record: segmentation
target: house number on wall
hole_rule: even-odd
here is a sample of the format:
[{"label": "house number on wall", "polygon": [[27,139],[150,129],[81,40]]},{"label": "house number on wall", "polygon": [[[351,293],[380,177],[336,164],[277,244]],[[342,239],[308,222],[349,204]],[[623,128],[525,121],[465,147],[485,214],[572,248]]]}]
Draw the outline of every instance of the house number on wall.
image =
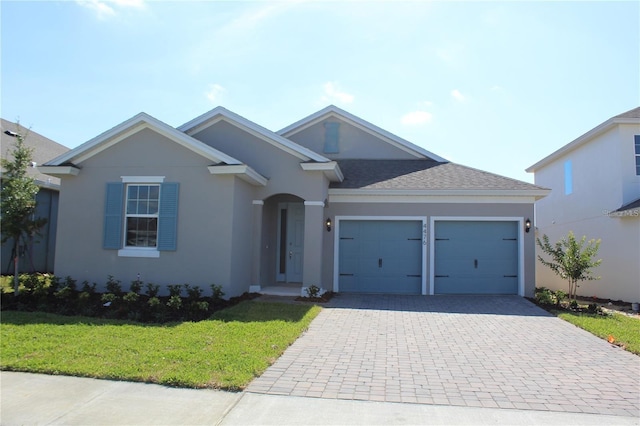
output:
[{"label": "house number on wall", "polygon": [[422,242],[425,247],[427,244],[427,226],[424,222],[423,224],[422,235]]}]

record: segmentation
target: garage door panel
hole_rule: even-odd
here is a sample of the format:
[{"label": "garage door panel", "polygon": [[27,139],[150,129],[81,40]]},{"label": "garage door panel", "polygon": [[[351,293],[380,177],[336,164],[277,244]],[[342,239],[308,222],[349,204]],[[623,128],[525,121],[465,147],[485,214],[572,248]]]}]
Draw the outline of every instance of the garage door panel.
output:
[{"label": "garage door panel", "polygon": [[[420,221],[394,221],[365,220],[361,221],[340,221],[339,270],[339,290],[346,292],[390,293],[399,294],[420,294],[422,287],[422,225]],[[348,276],[344,273],[353,274]]]},{"label": "garage door panel", "polygon": [[510,221],[501,222],[495,221],[438,221],[435,225],[435,242],[434,289],[436,294],[517,294],[518,284],[518,222]]}]

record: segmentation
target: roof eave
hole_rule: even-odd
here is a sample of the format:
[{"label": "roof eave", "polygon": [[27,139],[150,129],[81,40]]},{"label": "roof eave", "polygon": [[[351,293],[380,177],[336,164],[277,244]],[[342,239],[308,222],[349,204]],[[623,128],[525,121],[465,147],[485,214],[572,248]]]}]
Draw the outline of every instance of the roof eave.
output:
[{"label": "roof eave", "polygon": [[69,165],[62,166],[44,165],[42,166],[37,166],[38,171],[43,174],[59,177],[60,176],[77,176],[80,172],[80,168],[73,166],[67,166]]},{"label": "roof eave", "polygon": [[234,175],[248,183],[254,186],[266,186],[268,179],[258,173],[253,169],[247,165],[243,164],[238,165],[220,165],[208,166],[209,172],[214,175]]},{"label": "roof eave", "polygon": [[509,197],[533,197],[537,200],[545,197],[552,191],[548,189],[508,190],[496,189],[378,189],[356,188],[329,188],[329,194],[338,195],[394,195],[405,196],[409,195],[430,196],[463,196],[494,197],[498,196]]},{"label": "roof eave", "polygon": [[67,163],[79,163],[126,138],[146,128],[148,128],[164,136],[208,159],[217,163],[237,164],[241,164],[241,162],[195,139],[152,117],[145,113],[140,113],[135,116],[62,155],[46,163],[47,166],[58,166]]},{"label": "roof eave", "polygon": [[337,162],[332,161],[327,163],[301,163],[301,168],[306,171],[322,171],[328,179],[332,182],[341,182],[344,180],[344,176]]},{"label": "roof eave", "polygon": [[292,141],[257,124],[223,107],[217,107],[212,110],[178,127],[178,130],[187,134],[191,135],[201,131],[222,120],[223,120],[250,133],[259,138],[276,145],[285,151],[295,156],[303,161],[329,162],[329,159]]},{"label": "roof eave", "polygon": [[590,141],[594,138],[602,134],[620,124],[640,124],[640,119],[636,118],[614,117],[604,122],[575,139],[534,164],[526,169],[524,170],[529,173],[533,173],[581,146]]}]

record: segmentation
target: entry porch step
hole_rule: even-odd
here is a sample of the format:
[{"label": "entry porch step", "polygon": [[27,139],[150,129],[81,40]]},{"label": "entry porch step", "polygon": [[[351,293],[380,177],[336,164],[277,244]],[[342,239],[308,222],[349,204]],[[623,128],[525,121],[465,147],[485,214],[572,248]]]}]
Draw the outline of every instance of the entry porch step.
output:
[{"label": "entry porch step", "polygon": [[302,283],[277,283],[276,285],[268,286],[251,286],[250,291],[259,293],[265,295],[298,297],[301,296],[302,288]]}]

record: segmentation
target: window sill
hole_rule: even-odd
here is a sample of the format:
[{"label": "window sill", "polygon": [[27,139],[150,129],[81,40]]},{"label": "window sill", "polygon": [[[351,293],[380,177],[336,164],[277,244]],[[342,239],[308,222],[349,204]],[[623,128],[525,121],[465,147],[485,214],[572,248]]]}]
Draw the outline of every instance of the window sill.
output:
[{"label": "window sill", "polygon": [[149,258],[160,258],[160,253],[157,249],[153,248],[126,248],[118,250],[118,257],[128,257]]}]

